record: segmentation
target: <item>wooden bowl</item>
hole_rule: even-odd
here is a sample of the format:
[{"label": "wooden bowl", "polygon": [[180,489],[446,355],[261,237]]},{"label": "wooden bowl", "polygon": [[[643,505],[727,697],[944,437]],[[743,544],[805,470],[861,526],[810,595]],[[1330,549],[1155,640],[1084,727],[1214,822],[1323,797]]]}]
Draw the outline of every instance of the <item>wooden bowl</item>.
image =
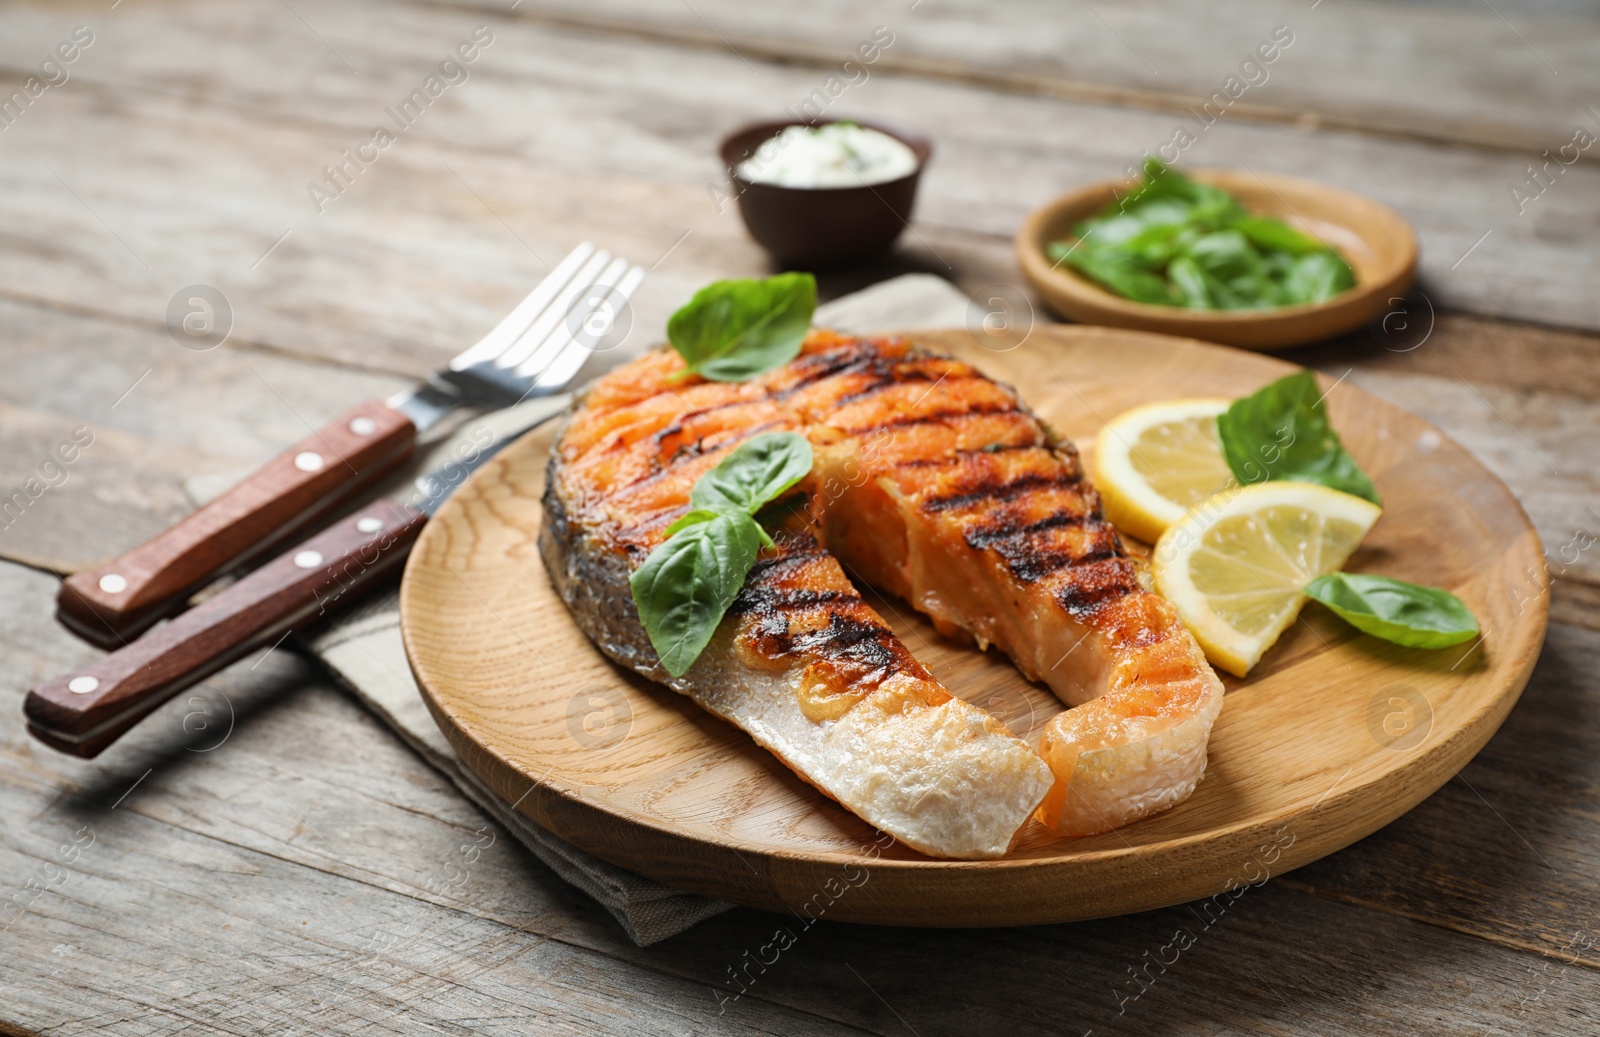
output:
[{"label": "wooden bowl", "polygon": [[[1466,451],[1421,419],[1346,382],[1327,393],[1332,420],[1383,496],[1386,511],[1347,568],[1448,588],[1475,610],[1483,642],[1430,653],[1368,638],[1313,603],[1244,681],[1226,677],[1227,697],[1211,739],[1208,772],[1192,797],[1164,813],[1095,837],[1059,839],[1031,821],[1011,855],[992,861],[934,860],[887,840],[797,776],[743,733],[677,694],[613,666],[577,628],[546,576],[537,546],[552,427],[540,428],[490,461],[438,511],[410,555],[399,602],[405,647],[426,704],[464,763],[519,812],[591,854],[676,887],[778,912],[798,927],[811,918],[918,926],[991,926],[1047,923],[1137,911],[1218,895],[1205,911],[1227,906],[1244,888],[1344,847],[1401,815],[1451,778],[1491,736],[1513,706],[1538,656],[1547,618],[1548,584],[1539,540],[1511,492]],[[962,357],[1018,387],[1043,419],[1086,447],[1108,416],[1132,406],[1182,395],[1239,396],[1296,369],[1275,358],[1164,336],[1098,327],[1054,325],[1037,327],[1022,346],[1001,353],[966,330],[913,333],[915,341]],[[1004,656],[942,638],[908,605],[867,592],[868,599],[950,691],[980,705],[1031,741],[1063,706],[1045,689],[1024,680]]]},{"label": "wooden bowl", "polygon": [[1332,338],[1352,331],[1392,310],[1412,284],[1419,249],[1412,227],[1392,209],[1361,195],[1315,182],[1283,176],[1200,169],[1189,174],[1193,179],[1231,192],[1250,212],[1273,216],[1334,246],[1353,268],[1356,286],[1323,302],[1259,311],[1206,311],[1153,305],[1125,299],[1047,258],[1048,244],[1070,238],[1073,227],[1137,187],[1134,181],[1108,181],[1081,188],[1031,213],[1018,232],[1014,244],[1024,276],[1055,312],[1079,322],[1186,336],[1262,351],[1274,351]]},{"label": "wooden bowl", "polygon": [[822,269],[866,261],[888,249],[909,225],[922,170],[933,154],[929,139],[873,122],[856,120],[860,126],[883,133],[906,144],[917,158],[916,170],[895,180],[853,187],[796,188],[749,181],[738,175],[736,168],[764,142],[791,125],[823,126],[841,120],[823,119],[807,123],[791,120],[754,123],[738,129],[725,138],[718,148],[742,217],[751,236],[768,251],[779,266],[788,269]]}]

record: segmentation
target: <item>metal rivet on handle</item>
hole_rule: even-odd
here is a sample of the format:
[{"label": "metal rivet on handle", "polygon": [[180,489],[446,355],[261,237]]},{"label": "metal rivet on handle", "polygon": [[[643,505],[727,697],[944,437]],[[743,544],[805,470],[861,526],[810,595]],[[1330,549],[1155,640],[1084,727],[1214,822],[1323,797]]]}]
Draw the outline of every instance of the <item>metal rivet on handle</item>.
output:
[{"label": "metal rivet on handle", "polygon": [[100,682],[96,677],[86,675],[73,678],[67,685],[69,691],[78,694],[86,694],[91,693],[98,689]]},{"label": "metal rivet on handle", "polygon": [[315,550],[304,550],[297,553],[292,560],[295,566],[305,569],[315,568],[323,563],[323,555]]},{"label": "metal rivet on handle", "polygon": [[107,573],[101,577],[98,583],[99,589],[108,594],[117,594],[126,590],[128,585],[127,578],[117,573]]},{"label": "metal rivet on handle", "polygon": [[296,455],[293,463],[297,469],[308,472],[314,472],[320,470],[324,465],[324,461],[321,455],[312,451],[305,451]]},{"label": "metal rivet on handle", "polygon": [[376,431],[377,424],[371,417],[359,416],[350,421],[348,427],[353,434],[366,437]]},{"label": "metal rivet on handle", "polygon": [[377,532],[384,528],[384,523],[379,518],[368,516],[358,520],[356,527],[360,532],[369,534]]}]

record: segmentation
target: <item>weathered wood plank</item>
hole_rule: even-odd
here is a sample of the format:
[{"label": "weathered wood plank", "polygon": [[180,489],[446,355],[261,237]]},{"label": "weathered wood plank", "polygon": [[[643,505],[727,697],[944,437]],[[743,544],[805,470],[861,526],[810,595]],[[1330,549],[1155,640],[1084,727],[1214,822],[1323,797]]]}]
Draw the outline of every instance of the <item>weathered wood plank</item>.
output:
[{"label": "weathered wood plank", "polygon": [[195,1025],[227,1033],[352,1033],[367,1030],[538,1033],[844,1033],[852,1029],[771,1004],[748,1003],[721,1017],[708,1010],[698,985],[643,969],[629,969],[626,983],[615,982],[615,965],[602,955],[367,887],[140,818],[125,803],[115,816],[57,811],[31,835],[30,844],[0,850],[10,873],[48,872],[52,847],[88,827],[93,836],[60,886],[44,896],[8,931],[3,1009],[10,1018],[40,1031],[176,1033]]},{"label": "weathered wood plank", "polygon": [[1386,319],[1358,333],[1327,343],[1291,352],[1286,358],[1338,374],[1351,365],[1376,374],[1428,375],[1511,389],[1537,391],[1586,399],[1600,398],[1600,336],[1530,324],[1512,323],[1441,311],[1433,300],[1416,291],[1404,300],[1397,300]]},{"label": "weathered wood plank", "polygon": [[0,380],[0,556],[65,573],[150,538],[193,508],[182,484],[189,477],[239,470],[264,460],[307,433],[307,422],[320,423],[366,397],[387,395],[404,383],[397,378],[224,346],[202,353],[182,348],[167,333],[0,300],[0,318],[8,330],[5,379]]},{"label": "weathered wood plank", "polygon": [[363,398],[387,396],[410,382],[406,379],[314,359],[292,358],[226,343],[204,352],[181,347],[164,329],[142,327],[0,299],[0,320],[7,329],[5,380],[0,380],[0,403],[64,421],[82,420],[119,433],[232,462],[252,462],[307,433],[307,423],[319,423]]},{"label": "weathered wood plank", "polygon": [[[894,32],[894,45],[880,60],[880,69],[1061,98],[1178,111],[1208,100],[1235,74],[1249,87],[1228,112],[1235,116],[1400,134],[1430,140],[1540,151],[1566,141],[1600,88],[1584,42],[1594,26],[1592,10],[1495,5],[1507,21],[1488,8],[1372,3],[1329,6],[1276,2],[1234,11],[1168,1],[1117,5],[1102,9],[1032,0],[999,6],[955,2],[914,4],[907,8],[871,8],[846,0],[809,5],[803,19],[771,7],[716,0],[685,7],[625,0],[581,4],[548,0],[515,7],[518,18],[627,34],[677,45],[737,50],[748,59],[836,67],[881,23]],[[1293,33],[1294,43],[1263,70],[1238,67],[1281,26]],[[459,7],[499,11],[486,0],[464,0]]]},{"label": "weathered wood plank", "polygon": [[[638,313],[656,315],[709,275],[759,271],[763,262],[730,212],[719,216],[706,188],[719,179],[711,147],[728,126],[796,104],[820,83],[819,70],[762,63],[757,76],[738,56],[439,8],[342,8],[319,15],[319,32],[363,74],[354,77],[325,49],[305,46],[305,28],[289,17],[261,17],[248,36],[233,31],[230,9],[198,1],[172,8],[119,10],[72,80],[24,114],[0,166],[19,259],[0,265],[11,292],[71,305],[85,276],[107,285],[97,307],[151,322],[183,280],[207,279],[234,298],[240,336],[292,349],[435,359],[506,308],[552,253],[591,233],[652,262],[692,231],[646,290],[664,293],[660,307],[642,298]],[[1425,273],[1438,305],[1586,327],[1600,326],[1600,303],[1588,291],[1594,258],[1571,248],[1572,229],[1594,220],[1600,173],[1581,161],[1521,217],[1505,191],[1523,163],[1507,153],[1220,120],[1183,160],[1306,175],[1366,192],[1399,207],[1421,230]],[[1024,96],[910,76],[880,75],[844,95],[839,109],[938,129],[940,145],[908,252],[926,262],[961,265],[930,232],[941,227],[1004,241],[1027,211],[1070,185],[1110,175],[1173,134],[1174,115]],[[448,93],[319,215],[306,194],[325,166],[367,137],[481,16],[497,35],[463,84]],[[18,72],[32,51],[8,42],[0,58]],[[107,149],[120,156],[115,171],[98,160]],[[291,236],[255,265],[286,230]]]},{"label": "weathered wood plank", "polygon": [[[880,1032],[930,1034],[1001,1033],[1046,1034],[1248,1033],[1252,1034],[1581,1033],[1594,1026],[1595,1008],[1586,999],[1595,973],[1557,961],[1483,954],[1490,945],[1382,916],[1346,914],[1271,885],[1247,893],[1225,912],[1177,908],[1118,919],[1031,930],[910,932],[819,924],[807,931],[780,917],[760,927],[743,914],[714,919],[670,951],[676,959],[704,956],[756,992],[775,998],[813,1000],[864,1014]],[[796,929],[796,945],[763,973],[747,964],[786,924]],[[724,973],[722,991],[737,992],[735,982]]]}]

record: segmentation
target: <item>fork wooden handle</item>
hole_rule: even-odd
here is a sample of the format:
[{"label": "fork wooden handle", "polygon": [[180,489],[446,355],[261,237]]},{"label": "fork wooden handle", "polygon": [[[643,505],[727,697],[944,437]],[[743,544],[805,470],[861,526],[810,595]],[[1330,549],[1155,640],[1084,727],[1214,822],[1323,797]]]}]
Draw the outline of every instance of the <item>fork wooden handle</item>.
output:
[{"label": "fork wooden handle", "polygon": [[400,566],[426,521],[426,516],[414,507],[385,500],[361,509],[139,639],[90,664],[32,689],[24,702],[30,733],[54,748],[80,757],[94,757],[167,699],[255,649],[268,646],[334,612]]},{"label": "fork wooden handle", "polygon": [[410,454],[416,439],[415,425],[402,413],[379,400],[369,400],[329,422],[157,537],[109,561],[73,575],[61,587],[57,601],[57,620],[84,639],[109,649],[128,642],[163,617],[180,610],[194,591],[307,529],[328,510],[400,464]]}]

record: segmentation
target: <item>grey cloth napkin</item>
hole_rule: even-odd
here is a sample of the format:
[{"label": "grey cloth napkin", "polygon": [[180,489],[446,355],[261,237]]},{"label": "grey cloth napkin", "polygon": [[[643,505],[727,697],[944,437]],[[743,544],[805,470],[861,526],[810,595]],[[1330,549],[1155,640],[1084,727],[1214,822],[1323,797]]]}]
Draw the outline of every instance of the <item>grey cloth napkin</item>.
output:
[{"label": "grey cloth napkin", "polygon": [[[396,732],[402,740],[560,876],[604,906],[638,945],[645,946],[673,936],[734,905],[669,887],[596,858],[536,825],[494,792],[460,760],[424,705],[402,647],[397,590],[388,590],[307,634],[299,641],[370,709]],[[842,331],[867,333],[965,326],[974,305],[951,284],[930,275],[903,275],[819,307],[815,323]],[[548,401],[532,401],[513,409],[472,419],[474,431],[486,425],[496,435],[522,426],[550,407]],[[455,444],[453,435],[430,443],[401,479],[405,482],[432,467],[429,459],[449,457]],[[188,492],[198,500],[208,499],[225,488],[227,480],[191,480]]]}]

